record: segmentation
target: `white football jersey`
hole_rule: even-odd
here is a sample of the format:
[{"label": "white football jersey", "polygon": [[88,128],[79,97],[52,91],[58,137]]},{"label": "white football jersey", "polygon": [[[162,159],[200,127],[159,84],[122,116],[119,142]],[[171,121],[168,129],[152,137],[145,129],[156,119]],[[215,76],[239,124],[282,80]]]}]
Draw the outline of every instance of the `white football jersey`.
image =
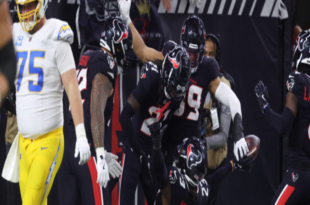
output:
[{"label": "white football jersey", "polygon": [[[19,131],[24,138],[28,138],[35,139],[62,126],[63,126],[63,102],[62,104],[63,88],[61,74],[71,69],[75,68],[75,64],[70,46],[74,38],[73,32],[67,22],[62,21],[55,19],[50,19],[45,22],[42,28],[32,35],[22,30],[20,23],[13,24],[13,38],[16,52],[17,64],[17,74],[15,83],[16,89],[16,100],[17,122]],[[69,51],[64,54],[61,51],[69,47]]]}]

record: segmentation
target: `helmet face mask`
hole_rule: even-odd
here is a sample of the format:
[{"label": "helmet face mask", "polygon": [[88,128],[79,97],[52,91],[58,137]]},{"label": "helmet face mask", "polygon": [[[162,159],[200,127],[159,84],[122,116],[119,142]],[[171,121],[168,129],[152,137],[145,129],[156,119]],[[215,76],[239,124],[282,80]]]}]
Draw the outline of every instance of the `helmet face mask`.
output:
[{"label": "helmet face mask", "polygon": [[189,57],[185,49],[179,46],[177,46],[167,53],[163,62],[162,69],[161,77],[162,81],[162,85],[164,89],[164,93],[166,98],[173,102],[175,101],[177,102],[181,101],[184,97],[189,85],[190,73],[190,62]]},{"label": "helmet face mask", "polygon": [[308,30],[302,31],[299,35],[294,46],[294,49],[292,63],[292,70],[296,70],[299,71],[298,67],[300,63],[301,62],[302,62],[301,58],[305,58],[307,56],[307,52],[303,52],[304,50],[308,50],[310,45],[310,29]]},{"label": "helmet face mask", "polygon": [[186,49],[190,57],[191,63],[191,73],[197,72],[196,71],[199,64],[202,60],[205,45],[206,41],[206,34],[204,24],[200,18],[194,15],[190,15],[185,21],[182,27],[180,38],[181,45]]},{"label": "helmet face mask", "polygon": [[[48,6],[47,4],[47,0],[16,0],[17,12],[19,19],[21,25],[23,30],[27,32],[31,31],[40,21],[44,16],[45,14],[45,12]],[[33,9],[25,13],[22,12],[22,7],[26,5],[27,4],[34,4],[32,3],[36,3],[36,7]]]},{"label": "helmet face mask", "polygon": [[197,186],[207,173],[207,168],[208,164],[206,152],[206,148],[204,144],[204,141],[199,139],[195,137],[190,137],[192,138],[188,138],[184,139],[182,144],[178,146],[179,157],[176,161],[176,165],[181,171],[185,176],[186,179],[190,185],[194,187]]},{"label": "helmet face mask", "polygon": [[[122,19],[118,17],[111,17],[107,19],[106,20],[101,34],[100,45],[100,46],[104,48],[112,54],[116,63],[120,66],[124,66],[126,63],[126,57],[132,47],[132,35],[130,29]],[[119,69],[122,70],[124,69]]]},{"label": "helmet face mask", "polygon": [[189,48],[187,49],[186,50],[190,58],[191,68],[191,70],[195,69],[196,71],[198,64],[199,66],[199,56],[200,58],[199,54],[200,54],[199,50],[194,50]]}]

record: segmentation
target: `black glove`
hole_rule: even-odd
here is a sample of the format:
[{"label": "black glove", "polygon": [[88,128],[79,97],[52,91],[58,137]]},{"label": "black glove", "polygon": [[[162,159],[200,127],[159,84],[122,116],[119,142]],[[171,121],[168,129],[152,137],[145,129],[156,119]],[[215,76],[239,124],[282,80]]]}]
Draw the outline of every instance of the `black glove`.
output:
[{"label": "black glove", "polygon": [[151,161],[150,160],[145,153],[141,150],[140,153],[140,159],[141,169],[142,177],[145,183],[148,185],[152,184],[152,177],[151,173],[150,168]]},{"label": "black glove", "polygon": [[11,89],[10,92],[6,98],[4,102],[4,104],[5,108],[13,114],[16,115],[16,101],[15,86],[14,87],[13,85],[14,89]]},{"label": "black glove", "polygon": [[268,92],[268,90],[266,86],[265,87],[262,81],[259,81],[257,85],[255,87],[255,93],[259,104],[260,110],[261,108],[262,113],[264,113],[264,109],[269,105],[267,101],[268,97],[269,97]]},{"label": "black glove", "polygon": [[243,158],[238,161],[234,159],[233,161],[234,165],[234,169],[237,170],[245,171],[247,172],[251,171],[251,170],[253,166],[253,155],[251,155],[248,157]]},{"label": "black glove", "polygon": [[152,124],[148,125],[149,130],[150,130],[153,143],[153,147],[156,149],[162,148],[161,147],[161,141],[165,131],[168,126],[166,125],[164,125],[163,129],[162,127],[162,123],[160,122],[155,122]]}]

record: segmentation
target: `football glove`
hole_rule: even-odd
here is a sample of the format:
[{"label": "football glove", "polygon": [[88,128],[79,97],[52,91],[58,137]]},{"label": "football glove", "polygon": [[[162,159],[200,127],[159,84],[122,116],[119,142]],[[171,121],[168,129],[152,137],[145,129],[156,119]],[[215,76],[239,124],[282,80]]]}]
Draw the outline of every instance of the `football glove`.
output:
[{"label": "football glove", "polygon": [[269,105],[267,101],[268,97],[269,97],[268,92],[268,90],[266,86],[265,87],[262,81],[259,81],[255,87],[255,92],[257,100],[259,104],[260,110],[261,108],[262,113],[264,113],[265,108],[269,106]]},{"label": "football glove", "polygon": [[232,133],[234,140],[234,154],[237,161],[247,155],[248,151],[249,152],[247,144],[244,137],[242,122],[241,115],[238,113],[237,113],[234,118],[234,120],[232,129]]},{"label": "football glove", "polygon": [[111,153],[105,151],[105,156],[106,162],[108,166],[108,168],[110,175],[114,178],[118,178],[120,175],[122,171],[122,168],[118,162],[117,163],[118,156]]},{"label": "football glove", "polygon": [[131,21],[130,16],[130,10],[131,4],[131,0],[118,0],[118,5],[121,16],[121,17],[125,22],[126,20],[127,25],[129,25]]},{"label": "football glove", "polygon": [[109,169],[105,159],[105,151],[103,147],[98,147],[100,148],[96,148],[96,156],[97,162],[96,166],[97,170],[97,183],[101,186],[99,187],[106,187],[108,182],[110,178],[109,177]]},{"label": "football glove", "polygon": [[165,131],[166,130],[168,126],[166,125],[164,125],[163,129],[162,127],[162,123],[160,122],[155,122],[152,124],[148,125],[149,130],[150,130],[153,143],[153,147],[156,149],[159,149],[161,146],[161,141]]},{"label": "football glove", "polygon": [[148,185],[152,184],[152,177],[151,173],[150,168],[151,161],[150,160],[145,153],[141,150],[140,153],[140,159],[139,157],[141,166],[142,177],[145,183]]},{"label": "football glove", "polygon": [[253,155],[248,156],[250,157],[246,157],[239,160],[240,161],[233,160],[234,168],[234,170],[239,170],[248,172],[251,171],[251,170],[253,166]]},{"label": "football glove", "polygon": [[75,151],[74,157],[77,158],[79,154],[80,156],[79,166],[84,164],[87,163],[90,158],[91,154],[90,151],[90,147],[87,140],[84,125],[85,124],[81,123],[75,128],[76,130],[76,138],[77,136]]}]

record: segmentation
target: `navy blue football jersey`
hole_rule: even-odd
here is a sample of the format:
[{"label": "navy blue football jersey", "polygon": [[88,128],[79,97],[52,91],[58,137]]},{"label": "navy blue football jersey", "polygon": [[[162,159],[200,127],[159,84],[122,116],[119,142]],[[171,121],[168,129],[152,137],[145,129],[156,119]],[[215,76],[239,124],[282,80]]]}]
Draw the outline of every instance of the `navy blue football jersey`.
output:
[{"label": "navy blue football jersey", "polygon": [[164,143],[168,143],[170,147],[180,144],[184,138],[192,136],[200,137],[201,131],[202,130],[200,122],[200,113],[203,108],[207,92],[209,91],[209,85],[212,80],[216,79],[219,75],[219,66],[215,59],[206,57],[203,57],[202,61],[199,65],[196,72],[191,74],[190,82],[188,90],[183,100],[180,104],[179,108],[174,112],[174,116],[169,123],[169,125],[165,133],[164,139]]},{"label": "navy blue football jersey", "polygon": [[[160,70],[153,62],[148,62],[143,65],[141,72],[141,76],[139,82],[137,86],[132,93],[135,98],[140,106],[139,110],[137,111],[132,119],[133,129],[134,127],[134,133],[137,137],[139,142],[142,147],[147,148],[151,148],[152,150],[152,145],[151,134],[147,126],[153,123],[158,121],[159,115],[156,111],[160,110],[167,102],[167,99],[160,100]],[[168,116],[170,109],[166,109],[164,112],[163,121],[165,121]]]},{"label": "navy blue football jersey", "polygon": [[[99,73],[101,73],[108,77],[112,84],[114,90],[115,84],[115,80],[117,76],[117,66],[113,59],[109,54],[105,52],[100,49],[94,51],[90,50],[86,51],[82,56],[79,63],[78,67],[76,70],[77,75],[79,84],[79,88],[81,95],[84,113],[84,122],[86,133],[88,140],[92,142],[91,121],[90,108],[91,102],[91,98],[92,82],[95,76]],[[107,135],[109,125],[111,116],[113,109],[113,104],[114,92],[107,100],[104,116],[106,125],[105,126],[105,136]],[[70,111],[68,118],[68,125],[67,130],[71,132],[75,132],[75,129],[72,116]],[[105,137],[105,142],[107,140]]]},{"label": "navy blue football jersey", "polygon": [[[171,193],[171,199],[170,204],[175,205],[206,205],[208,201],[209,197],[210,189],[207,181],[204,179],[198,184],[196,192],[197,193],[197,197],[196,201],[194,201],[188,184],[185,178],[176,167],[170,165],[167,169],[169,174],[169,178]],[[159,191],[156,197],[156,201],[155,204],[157,205],[161,205],[162,203],[162,195],[160,191]]]},{"label": "navy blue football jersey", "polygon": [[300,73],[296,71],[291,73],[288,77],[286,85],[287,85],[287,92],[291,92],[295,95],[298,100],[298,107],[297,114],[294,120],[292,128],[289,135],[289,152],[290,162],[294,163],[294,164],[298,163],[307,164],[310,168],[310,77],[306,74]]}]

